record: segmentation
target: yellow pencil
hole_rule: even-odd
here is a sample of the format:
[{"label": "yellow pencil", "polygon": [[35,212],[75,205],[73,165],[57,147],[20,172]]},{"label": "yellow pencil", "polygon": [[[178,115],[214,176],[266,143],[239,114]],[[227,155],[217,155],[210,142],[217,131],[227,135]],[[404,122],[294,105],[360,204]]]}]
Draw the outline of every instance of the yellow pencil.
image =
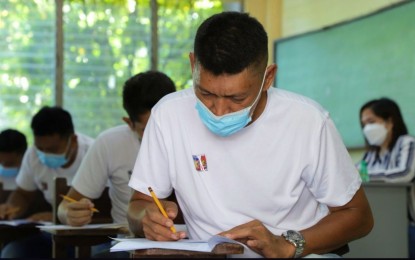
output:
[{"label": "yellow pencil", "polygon": [[[169,218],[167,214],[162,205],[158,199],[156,195],[150,186],[149,188],[148,186],[148,189],[150,193],[162,214],[167,218]],[[170,227],[171,231],[174,233],[176,233],[176,229],[175,229],[174,225]]]},{"label": "yellow pencil", "polygon": [[[70,202],[79,202],[74,199],[68,196],[64,195],[61,194],[60,196],[64,199]],[[100,212],[95,208],[91,208],[91,211],[96,212]]]}]

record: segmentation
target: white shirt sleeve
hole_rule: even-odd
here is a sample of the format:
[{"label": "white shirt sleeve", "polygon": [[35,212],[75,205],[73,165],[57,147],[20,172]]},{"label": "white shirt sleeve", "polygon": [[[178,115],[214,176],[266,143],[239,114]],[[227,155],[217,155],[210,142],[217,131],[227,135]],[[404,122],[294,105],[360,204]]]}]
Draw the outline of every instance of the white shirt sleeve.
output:
[{"label": "white shirt sleeve", "polygon": [[311,171],[307,171],[310,175],[306,174],[302,176],[306,179],[307,185],[320,203],[326,204],[330,206],[341,206],[349,202],[353,197],[361,185],[361,180],[357,170],[347,150],[344,145],[340,135],[331,119],[328,117],[322,127],[318,137],[315,141],[318,148],[315,152],[316,160],[314,160],[316,163]]},{"label": "white shirt sleeve", "polygon": [[101,138],[96,140],[88,150],[76,174],[72,182],[72,186],[79,192],[85,196],[89,198],[94,199],[98,198],[106,187],[109,176],[109,165],[108,151],[109,147],[106,146],[105,139]]},{"label": "white shirt sleeve", "polygon": [[34,147],[29,147],[31,148],[28,148],[24,155],[21,166],[20,170],[16,178],[16,182],[17,186],[27,191],[33,191],[37,190],[37,186],[34,177],[35,179],[35,172],[34,172],[38,167],[35,166],[35,160],[38,160],[37,157]]}]

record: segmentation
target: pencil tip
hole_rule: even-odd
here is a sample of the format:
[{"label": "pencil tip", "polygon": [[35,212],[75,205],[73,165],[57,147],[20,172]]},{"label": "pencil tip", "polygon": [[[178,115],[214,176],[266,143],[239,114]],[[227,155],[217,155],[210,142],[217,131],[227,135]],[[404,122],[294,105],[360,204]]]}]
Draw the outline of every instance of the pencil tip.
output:
[{"label": "pencil tip", "polygon": [[152,192],[152,188],[150,187],[148,187],[148,189],[151,193]]}]

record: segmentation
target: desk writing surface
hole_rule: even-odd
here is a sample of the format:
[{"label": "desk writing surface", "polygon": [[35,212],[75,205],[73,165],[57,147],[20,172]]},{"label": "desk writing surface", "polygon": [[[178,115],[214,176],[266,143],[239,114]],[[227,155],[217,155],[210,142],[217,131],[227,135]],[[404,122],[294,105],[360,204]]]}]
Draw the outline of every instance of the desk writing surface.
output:
[{"label": "desk writing surface", "polygon": [[211,252],[203,252],[183,250],[165,249],[160,249],[156,248],[136,250],[132,252],[131,257],[134,258],[195,258],[225,258],[229,255],[236,255],[244,253],[244,248],[241,244],[227,243],[220,243],[222,244],[217,244]]},{"label": "desk writing surface", "polygon": [[408,226],[407,207],[408,199],[407,194],[410,184],[408,183],[395,183],[371,182],[369,183],[363,183],[363,187],[371,207],[374,219],[374,227],[369,235],[353,242],[349,243],[350,251],[345,257],[350,258],[408,258],[408,239],[407,234]]},{"label": "desk writing surface", "polygon": [[53,258],[67,258],[65,247],[67,246],[75,246],[75,258],[91,258],[91,246],[92,246],[108,242],[112,239],[109,237],[115,237],[118,235],[123,235],[130,234],[126,224],[117,224],[92,224],[81,227],[73,227],[66,225],[53,225],[40,227],[43,232],[51,233],[53,242],[52,253]]},{"label": "desk writing surface", "polygon": [[86,235],[84,236],[93,235],[107,235],[128,234],[129,232],[127,225],[115,224],[91,224],[86,226],[78,227],[74,227],[67,225],[57,225],[41,226],[39,227],[42,231],[47,232],[53,235],[63,236]]},{"label": "desk writing surface", "polygon": [[380,181],[370,181],[372,182],[364,183],[363,182],[363,186],[366,190],[369,187],[376,187],[383,188],[381,187],[389,188],[398,187],[407,188],[411,187],[412,184],[410,183],[392,183]]}]

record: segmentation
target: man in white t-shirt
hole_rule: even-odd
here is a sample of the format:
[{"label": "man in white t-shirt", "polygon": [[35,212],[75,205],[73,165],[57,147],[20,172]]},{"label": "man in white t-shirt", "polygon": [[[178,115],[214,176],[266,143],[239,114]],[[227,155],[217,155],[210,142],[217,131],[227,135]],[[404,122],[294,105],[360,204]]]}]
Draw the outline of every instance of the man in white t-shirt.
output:
[{"label": "man in white t-shirt", "polygon": [[[17,185],[15,180],[20,168],[23,157],[25,152],[27,148],[27,141],[25,135],[19,131],[14,129],[6,129],[0,132],[0,182],[2,185],[3,190],[10,191],[15,190]],[[0,194],[0,202],[7,198],[3,198],[2,194]]]},{"label": "man in white t-shirt", "polygon": [[67,195],[79,201],[75,203],[61,202],[58,211],[58,216],[61,222],[69,225],[80,226],[90,223],[92,217],[90,209],[93,205],[92,200],[98,198],[108,184],[112,207],[111,214],[115,223],[127,223],[126,215],[130,198],[132,194],[132,190],[128,185],[130,177],[140,146],[142,136],[150,114],[151,108],[164,96],[175,91],[175,86],[172,80],[162,72],[154,71],[147,71],[136,75],[127,80],[123,87],[123,106],[128,115],[122,119],[127,124],[108,129],[99,135],[86,156],[73,181],[72,186]]},{"label": "man in white t-shirt", "polygon": [[[32,119],[31,126],[34,136],[34,146],[28,148],[23,158],[21,167],[16,179],[17,189],[11,193],[6,203],[0,206],[0,218],[5,219],[14,219],[23,216],[35,197],[35,195],[38,190],[42,191],[45,199],[51,204],[52,202],[54,179],[56,177],[65,177],[70,184],[72,179],[80,165],[82,160],[91,144],[93,143],[93,139],[85,135],[75,132],[71,116],[69,112],[59,107],[51,107],[45,106],[38,111]],[[36,235],[11,242],[2,250],[2,257],[51,257],[51,240],[50,236],[42,234]],[[52,211],[46,211],[33,214],[28,218],[34,221],[52,221]]]},{"label": "man in white t-shirt", "polygon": [[[241,241],[246,245],[245,256],[256,257],[298,257],[314,254],[334,256],[329,253],[369,233],[373,225],[373,217],[356,169],[327,111],[310,99],[287,91],[271,87],[278,67],[274,64],[268,65],[267,33],[259,22],[245,13],[233,12],[224,12],[212,16],[202,23],[197,32],[194,45],[194,51],[190,56],[194,87],[166,96],[153,109],[129,184],[135,190],[129,206],[128,217],[130,230],[137,235],[154,240],[177,240],[185,237],[206,240],[213,235],[218,234]],[[178,210],[176,203],[161,200],[169,218],[161,214],[149,193],[148,186],[163,200],[174,190],[189,233],[170,231]]]}]

